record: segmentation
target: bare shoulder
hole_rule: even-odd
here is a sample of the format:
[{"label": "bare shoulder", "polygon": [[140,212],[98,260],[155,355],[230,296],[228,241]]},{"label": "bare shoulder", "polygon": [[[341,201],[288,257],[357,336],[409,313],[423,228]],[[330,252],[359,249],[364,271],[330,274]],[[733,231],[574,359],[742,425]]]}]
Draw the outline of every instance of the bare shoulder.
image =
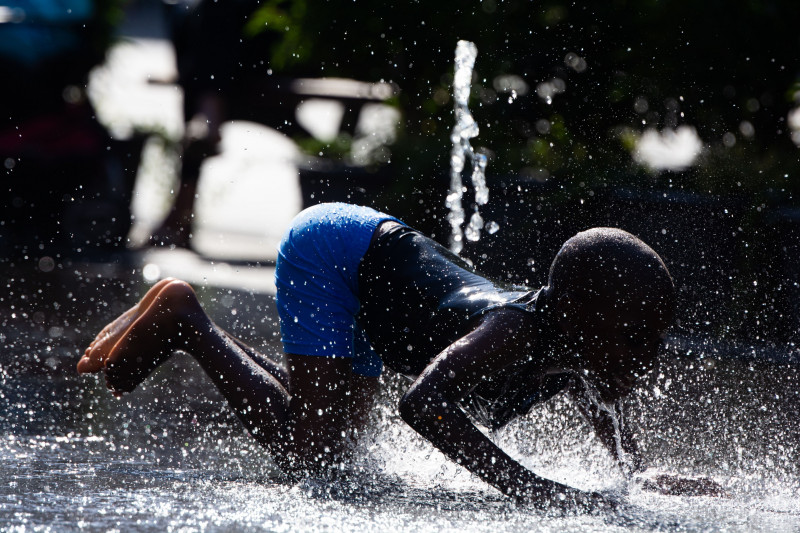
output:
[{"label": "bare shoulder", "polygon": [[469,335],[462,339],[470,346],[471,357],[478,358],[485,356],[491,358],[494,364],[507,365],[517,359],[523,352],[527,353],[531,346],[536,345],[536,339],[539,333],[534,320],[528,313],[514,309],[500,308],[487,312],[482,316],[478,325]]},{"label": "bare shoulder", "polygon": [[537,324],[534,318],[529,313],[513,308],[500,308],[489,311],[482,316],[479,328],[486,329],[489,335],[501,337],[510,342],[526,342],[532,339],[538,333]]}]

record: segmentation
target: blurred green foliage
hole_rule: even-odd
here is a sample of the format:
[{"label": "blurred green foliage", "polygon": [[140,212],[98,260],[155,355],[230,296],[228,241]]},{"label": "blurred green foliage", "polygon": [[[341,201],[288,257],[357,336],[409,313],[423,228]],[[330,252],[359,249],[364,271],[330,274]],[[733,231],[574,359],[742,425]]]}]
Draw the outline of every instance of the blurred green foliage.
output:
[{"label": "blurred green foliage", "polygon": [[128,0],[95,0],[94,16],[87,25],[87,31],[97,65],[105,59],[105,54],[117,38],[117,30],[124,17],[124,7]]},{"label": "blurred green foliage", "polygon": [[[514,175],[533,180],[550,179],[564,184],[647,185],[710,193],[773,193],[789,195],[800,192],[799,148],[792,142],[786,118],[800,103],[800,40],[796,0],[706,0],[614,0],[595,2],[504,0],[370,2],[363,0],[266,0],[245,28],[251,34],[266,31],[280,36],[271,53],[271,63],[276,72],[301,75],[350,77],[366,81],[391,81],[401,89],[398,102],[403,118],[392,161],[399,175],[426,179],[447,172],[450,131],[453,125],[451,87],[454,49],[459,38],[474,42],[478,49],[471,108],[482,131],[473,144],[491,155],[489,172],[495,176]],[[672,129],[682,124],[694,127],[705,147],[695,167],[683,172],[652,172],[634,162],[630,149],[645,128]]]}]

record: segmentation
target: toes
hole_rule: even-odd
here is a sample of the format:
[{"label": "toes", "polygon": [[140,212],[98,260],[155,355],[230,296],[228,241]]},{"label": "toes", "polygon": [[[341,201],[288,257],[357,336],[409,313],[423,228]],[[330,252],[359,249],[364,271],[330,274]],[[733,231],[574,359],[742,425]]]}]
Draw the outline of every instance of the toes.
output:
[{"label": "toes", "polygon": [[[193,291],[189,285],[173,278],[165,278],[152,287],[141,301],[103,329],[90,345],[76,366],[79,374],[104,371],[107,386],[116,395],[132,391],[168,356],[171,350],[157,334],[160,322],[165,312],[161,307],[168,306],[166,300],[182,296],[194,295]],[[137,353],[154,354],[152,359],[134,355]]]}]

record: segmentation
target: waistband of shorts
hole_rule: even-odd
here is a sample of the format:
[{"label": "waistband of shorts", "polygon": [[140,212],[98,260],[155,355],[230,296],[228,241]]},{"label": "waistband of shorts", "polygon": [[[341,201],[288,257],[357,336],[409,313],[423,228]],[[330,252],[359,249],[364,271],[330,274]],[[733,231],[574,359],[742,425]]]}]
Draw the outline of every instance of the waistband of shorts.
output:
[{"label": "waistband of shorts", "polygon": [[363,257],[359,269],[359,284],[360,288],[379,278],[382,271],[392,264],[392,261],[397,259],[396,253],[403,254],[396,246],[405,235],[412,234],[420,234],[418,230],[401,223],[388,223],[393,221],[389,220],[382,223],[376,229],[369,247]]}]

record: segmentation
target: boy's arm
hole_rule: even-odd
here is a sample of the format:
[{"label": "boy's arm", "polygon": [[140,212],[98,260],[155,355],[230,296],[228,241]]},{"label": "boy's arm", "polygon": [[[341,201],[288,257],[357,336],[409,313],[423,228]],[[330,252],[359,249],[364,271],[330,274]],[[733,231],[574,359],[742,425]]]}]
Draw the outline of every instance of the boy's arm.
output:
[{"label": "boy's arm", "polygon": [[574,379],[572,385],[569,389],[569,393],[577,405],[580,411],[589,422],[603,445],[611,454],[627,478],[631,478],[635,474],[644,470],[646,466],[640,453],[638,445],[633,435],[622,406],[620,398],[607,407],[613,411],[613,416],[605,407],[601,408],[590,399],[586,391],[584,383],[579,379]]},{"label": "boy's arm", "polygon": [[521,321],[517,312],[505,310],[492,313],[472,332],[451,345],[428,366],[403,397],[399,407],[402,418],[448,457],[506,494],[520,499],[542,503],[568,500],[575,503],[592,501],[602,505],[602,496],[586,493],[540,477],[524,467],[504,452],[476,427],[456,404],[486,376],[508,365],[518,356],[520,348],[524,347],[524,333],[519,331]]},{"label": "boy's arm", "polygon": [[[569,390],[580,410],[592,425],[597,435],[618,463],[627,478],[631,479],[637,474],[642,474],[647,468],[623,411],[621,402],[618,398],[610,407],[614,410],[614,416],[608,411],[600,408],[590,400],[586,393],[584,384],[579,380],[575,380]],[[644,489],[668,495],[699,496],[726,496],[726,492],[722,487],[710,478],[687,478],[666,473],[658,473],[654,476],[639,478]],[[615,431],[615,419],[619,431]],[[630,391],[621,391],[625,394]]]}]

